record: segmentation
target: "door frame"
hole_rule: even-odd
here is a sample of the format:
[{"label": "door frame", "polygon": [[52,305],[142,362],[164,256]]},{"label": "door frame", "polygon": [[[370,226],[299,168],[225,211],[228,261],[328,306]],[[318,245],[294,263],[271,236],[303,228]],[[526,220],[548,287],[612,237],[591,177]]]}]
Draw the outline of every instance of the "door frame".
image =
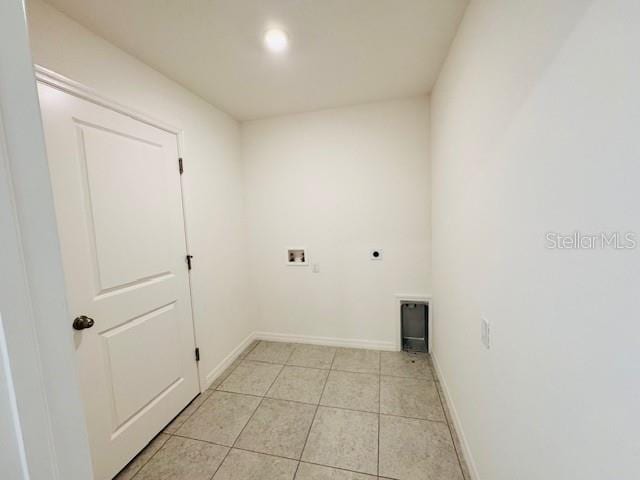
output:
[{"label": "door frame", "polygon": [[110,98],[104,96],[95,90],[85,85],[37,64],[34,64],[35,77],[37,81],[51,86],[57,89],[130,117],[134,119],[176,135],[178,139],[178,153],[182,156],[183,130],[179,128],[122,104]]},{"label": "door frame", "polygon": [[[66,291],[53,198],[33,62],[30,49],[25,7],[22,0],[0,1],[0,71],[5,72],[0,78],[0,246],[0,397],[0,440],[5,448],[0,450],[0,463],[8,476],[20,480],[91,480],[93,476],[88,438],[75,361]],[[78,83],[40,67],[35,66],[39,80],[176,134],[180,153],[182,146],[182,131],[107,99]],[[188,236],[185,224],[185,236],[188,249]]]},{"label": "door frame", "polygon": [[28,35],[24,5],[20,0],[0,1],[0,91],[0,262],[0,399],[0,439],[6,448],[0,449],[0,463],[8,477],[23,480],[85,480],[93,478],[87,433],[75,364],[66,294],[44,138]]}]

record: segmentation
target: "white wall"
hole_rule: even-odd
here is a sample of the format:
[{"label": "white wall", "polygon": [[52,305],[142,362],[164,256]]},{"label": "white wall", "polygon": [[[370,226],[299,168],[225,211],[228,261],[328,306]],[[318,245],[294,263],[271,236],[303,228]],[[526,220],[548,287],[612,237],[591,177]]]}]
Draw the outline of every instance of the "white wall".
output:
[{"label": "white wall", "polygon": [[[322,340],[370,341],[373,346],[394,347],[399,308],[394,293],[430,293],[430,192],[428,150],[428,99],[422,98],[379,103],[286,116],[242,123],[243,162],[245,169],[250,268],[253,293],[258,299],[256,316],[260,330],[278,334],[318,337],[329,337]],[[319,265],[320,273],[313,273],[311,267],[291,267],[286,265],[286,247],[307,246],[311,262]],[[370,261],[368,251],[378,247],[384,251],[384,261]]]},{"label": "white wall", "polygon": [[116,47],[100,38],[40,0],[29,0],[28,13],[33,55],[36,63],[93,88],[103,95],[184,130],[183,154],[185,163],[183,185],[189,249],[195,260],[191,276],[195,326],[201,353],[200,372],[203,379],[211,381],[220,362],[254,330],[250,323],[247,287],[244,211],[242,192],[242,173],[239,157],[239,125],[234,119]]},{"label": "white wall", "polygon": [[[638,59],[640,40],[640,3],[629,0],[474,0],[470,5],[432,97],[433,224],[435,324],[435,353],[475,465],[476,478],[484,480],[630,480],[640,478],[640,381],[640,295],[640,250],[546,250],[545,232],[640,231],[638,180],[640,176],[640,63]],[[492,347],[487,351],[480,344],[480,315],[486,316],[492,324]]]}]

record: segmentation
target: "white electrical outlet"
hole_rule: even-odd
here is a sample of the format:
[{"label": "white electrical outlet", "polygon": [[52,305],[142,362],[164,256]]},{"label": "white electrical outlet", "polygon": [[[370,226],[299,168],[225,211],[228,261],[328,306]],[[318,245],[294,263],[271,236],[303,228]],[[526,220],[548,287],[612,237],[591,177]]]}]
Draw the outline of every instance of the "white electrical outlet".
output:
[{"label": "white electrical outlet", "polygon": [[491,343],[491,329],[489,321],[485,318],[481,316],[481,341],[486,349],[490,349]]}]

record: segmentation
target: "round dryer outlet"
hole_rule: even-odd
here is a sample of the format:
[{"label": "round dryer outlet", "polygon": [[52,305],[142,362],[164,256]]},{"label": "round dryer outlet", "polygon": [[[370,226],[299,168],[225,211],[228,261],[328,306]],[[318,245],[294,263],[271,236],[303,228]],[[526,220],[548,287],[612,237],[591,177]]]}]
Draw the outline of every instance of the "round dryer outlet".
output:
[{"label": "round dryer outlet", "polygon": [[374,249],[370,250],[370,259],[373,260],[382,260],[383,256],[383,251],[380,249]]}]

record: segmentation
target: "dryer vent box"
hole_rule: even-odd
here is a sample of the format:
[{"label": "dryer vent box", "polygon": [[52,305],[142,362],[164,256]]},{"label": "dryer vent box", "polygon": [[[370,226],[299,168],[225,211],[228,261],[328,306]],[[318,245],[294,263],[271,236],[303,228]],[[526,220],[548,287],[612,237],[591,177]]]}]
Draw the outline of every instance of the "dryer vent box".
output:
[{"label": "dryer vent box", "polygon": [[428,352],[429,316],[428,303],[424,302],[419,302],[403,301],[401,304],[401,322],[402,350],[409,351]]}]

